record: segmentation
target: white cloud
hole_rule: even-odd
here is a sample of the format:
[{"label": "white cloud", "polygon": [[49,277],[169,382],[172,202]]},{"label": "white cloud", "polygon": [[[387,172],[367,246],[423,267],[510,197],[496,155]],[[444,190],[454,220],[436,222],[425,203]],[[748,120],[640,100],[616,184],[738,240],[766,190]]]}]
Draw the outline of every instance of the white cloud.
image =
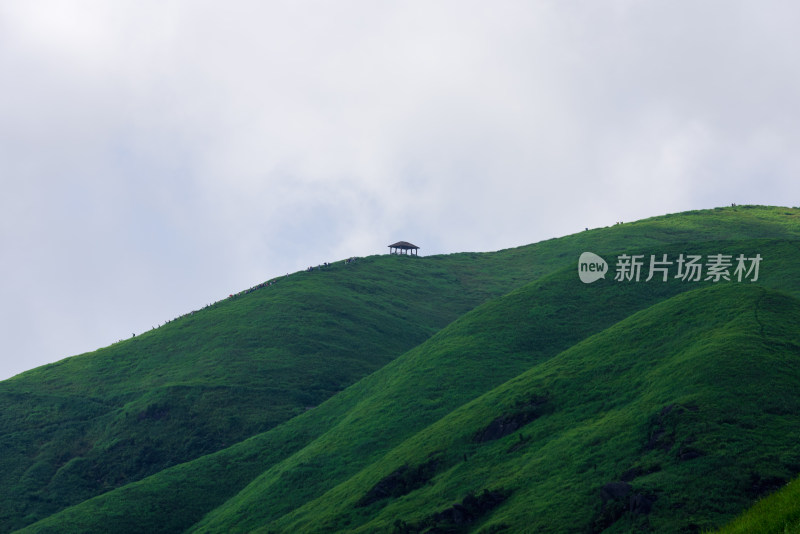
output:
[{"label": "white cloud", "polygon": [[346,256],[380,253],[397,238],[415,241],[425,253],[500,249],[622,220],[733,202],[783,203],[798,196],[798,114],[797,37],[793,27],[800,10],[793,2],[644,2],[635,0],[592,2],[414,2],[398,4],[367,2],[199,2],[30,1],[0,4],[0,69],[4,74],[4,97],[0,102],[0,239],[12,261],[0,266],[3,325],[0,376],[104,344],[278,274]]}]

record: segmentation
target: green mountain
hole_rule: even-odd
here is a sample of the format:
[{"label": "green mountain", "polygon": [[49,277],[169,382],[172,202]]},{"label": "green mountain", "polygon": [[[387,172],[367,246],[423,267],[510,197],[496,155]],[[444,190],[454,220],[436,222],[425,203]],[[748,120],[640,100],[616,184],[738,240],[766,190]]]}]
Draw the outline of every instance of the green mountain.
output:
[{"label": "green mountain", "polygon": [[[677,214],[594,230],[504,251],[426,257],[372,256],[275,279],[126,341],[1,381],[0,523],[4,531],[59,532],[337,532],[562,532],[685,531],[719,527],[800,472],[800,445],[796,444],[800,374],[800,209],[742,206]],[[688,281],[659,278],[645,282],[651,253],[660,257],[733,255],[732,281]],[[582,284],[576,273],[578,256],[588,250],[606,258],[612,272],[592,284]],[[640,282],[613,280],[614,258],[642,254],[645,264]],[[757,282],[735,280],[735,257],[762,258]]]}]

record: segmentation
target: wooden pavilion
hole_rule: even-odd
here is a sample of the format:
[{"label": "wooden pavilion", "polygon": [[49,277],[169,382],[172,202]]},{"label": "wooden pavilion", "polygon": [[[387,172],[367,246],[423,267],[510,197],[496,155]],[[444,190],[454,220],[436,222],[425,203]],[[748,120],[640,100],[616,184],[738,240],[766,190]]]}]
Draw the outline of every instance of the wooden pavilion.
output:
[{"label": "wooden pavilion", "polygon": [[390,250],[390,254],[403,254],[418,255],[417,249],[421,248],[417,246],[405,241],[400,241],[389,246]]}]

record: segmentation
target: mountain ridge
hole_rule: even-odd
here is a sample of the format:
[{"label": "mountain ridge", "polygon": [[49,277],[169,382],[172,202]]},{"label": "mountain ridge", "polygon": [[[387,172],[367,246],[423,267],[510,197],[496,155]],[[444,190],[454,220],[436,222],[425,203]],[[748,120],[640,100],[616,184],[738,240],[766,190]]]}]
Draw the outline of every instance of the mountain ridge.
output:
[{"label": "mountain ridge", "polygon": [[[246,511],[244,501],[223,506],[270,465],[276,466],[320,437],[308,424],[320,409],[339,421],[356,416],[324,406],[338,397],[347,398],[348,382],[397,368],[396,359],[450,332],[453,356],[429,367],[431,372],[464,362],[457,343],[464,349],[508,355],[531,349],[531,342],[520,339],[512,351],[503,342],[514,337],[517,326],[504,324],[503,307],[516,310],[525,304],[531,285],[544,294],[557,285],[566,289],[540,300],[552,307],[555,300],[563,313],[561,324],[555,315],[533,336],[535,343],[563,343],[563,351],[582,341],[577,314],[567,298],[577,292],[614,290],[614,312],[626,317],[625,292],[651,292],[654,303],[666,298],[672,284],[622,286],[606,279],[584,287],[573,272],[578,253],[588,249],[604,255],[630,251],[672,252],[693,248],[713,255],[728,245],[739,247],[735,252],[764,252],[764,280],[774,288],[796,295],[799,288],[796,275],[800,210],[743,206],[655,218],[587,232],[494,253],[466,253],[428,258],[370,257],[304,275],[300,272],[273,285],[233,299],[122,344],[127,348],[151,341],[152,355],[163,367],[145,368],[146,359],[128,364],[139,381],[126,391],[112,385],[121,356],[117,347],[94,356],[98,368],[112,379],[88,395],[76,387],[80,384],[64,372],[64,366],[76,366],[73,359],[25,374],[0,383],[0,394],[18,403],[16,413],[28,416],[27,436],[42,438],[41,428],[59,426],[48,414],[79,412],[88,421],[100,418],[111,400],[120,416],[109,421],[106,434],[87,432],[87,423],[51,433],[55,441],[41,448],[22,473],[17,465],[9,480],[29,481],[27,493],[10,498],[3,517],[14,518],[12,529],[29,524],[32,531],[47,531],[47,524],[102,531],[102,523],[112,516],[122,531],[161,525],[167,531],[202,528],[232,505]],[[232,354],[244,362],[261,352],[266,363],[306,362],[304,371],[274,379],[281,385],[295,379],[297,387],[268,391],[268,398],[298,392],[284,404],[284,414],[265,424],[262,402],[253,392],[263,391],[263,374],[245,366],[236,380],[217,384],[219,392],[208,391],[215,381],[236,376],[214,367]],[[272,306],[262,297],[286,290],[281,305],[299,312],[274,318],[274,329],[299,328],[300,318],[319,331],[318,340],[298,333],[294,346],[303,349],[281,355],[287,344],[266,351],[259,321]],[[115,478],[99,493],[88,487],[81,493],[79,484],[94,467],[91,462],[112,467],[138,460],[145,466],[131,479]],[[152,441],[151,435],[173,434],[186,441],[184,424],[204,421],[208,427],[195,434],[194,456],[180,451],[159,460],[163,446],[180,440]],[[170,352],[167,341],[183,331],[202,332],[227,323],[233,333],[214,339],[186,340]],[[364,363],[347,355],[366,354],[398,338],[406,339],[411,347],[394,349],[395,355]],[[293,478],[282,481],[291,494],[301,472],[313,477],[315,469],[334,474],[337,470],[322,462],[297,470],[295,465],[286,464]],[[510,380],[532,362],[521,360],[504,371],[495,364],[478,372]],[[490,334],[477,340],[456,331],[465,313]],[[256,441],[285,451],[270,460],[255,453]],[[465,390],[459,402],[438,406],[443,416],[475,397]],[[387,398],[375,405],[384,410],[401,412],[402,399]],[[174,365],[181,352],[192,356],[189,374]],[[315,396],[299,389],[316,375],[320,388]],[[362,445],[367,449],[392,450],[391,444],[378,440]],[[169,487],[195,488],[186,496],[168,495]],[[308,494],[296,496],[296,508],[320,498]],[[69,394],[46,404],[47,390]],[[111,444],[93,457],[99,439]],[[78,501],[50,500],[62,492]],[[353,373],[342,373],[342,363],[349,360]],[[359,325],[372,318],[372,333]],[[328,360],[335,368],[314,369]],[[184,382],[174,380],[176,371],[184,372]],[[28,513],[14,510],[12,506],[28,506]],[[408,366],[397,373],[413,376]],[[372,415],[366,411],[360,416],[366,423]],[[5,432],[5,445],[16,445]],[[410,387],[407,397],[421,394]],[[214,485],[228,488],[214,494]],[[420,333],[406,337],[409,328]]]}]

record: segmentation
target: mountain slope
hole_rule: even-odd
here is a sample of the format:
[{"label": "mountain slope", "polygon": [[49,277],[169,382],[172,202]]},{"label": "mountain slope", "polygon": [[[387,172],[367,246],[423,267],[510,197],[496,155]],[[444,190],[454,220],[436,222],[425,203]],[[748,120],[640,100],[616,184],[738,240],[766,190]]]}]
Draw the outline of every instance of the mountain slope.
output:
[{"label": "mountain slope", "polygon": [[[569,268],[486,304],[451,324],[430,340],[320,406],[260,436],[222,452],[170,470],[78,506],[37,525],[40,530],[51,524],[58,530],[101,530],[111,514],[131,520],[130,529],[171,531],[187,528],[202,508],[232,489],[233,485],[216,494],[208,481],[224,475],[242,481],[260,467],[267,471],[201,525],[212,531],[247,530],[272,521],[316,498],[381,457],[387,451],[461,405],[542,361],[633,313],[680,292],[703,285],[679,283],[620,284],[604,280],[587,287],[576,280],[574,268]],[[798,249],[785,241],[752,243],[708,242],[693,247],[695,252],[713,253],[728,247],[751,255],[757,249],[767,258],[781,257],[788,266],[800,263]],[[761,275],[764,283],[784,285],[783,271],[775,263]],[[148,512],[161,506],[173,511],[165,522],[163,514]],[[115,518],[117,528],[124,532],[125,523]]]},{"label": "mountain slope", "polygon": [[[519,358],[492,372],[474,376],[472,382],[461,379],[472,375],[469,368],[463,367],[457,372],[448,370],[452,360],[462,358],[464,347],[479,346],[483,354],[491,353],[490,340],[502,347],[501,331],[493,332],[493,327],[514,328],[503,315],[493,311],[507,309],[504,302],[492,301],[457,321],[426,343],[319,406],[264,434],[220,453],[199,459],[189,465],[175,467],[137,484],[122,488],[59,514],[37,526],[53,525],[62,532],[73,524],[78,532],[92,525],[100,531],[107,523],[107,513],[136,517],[129,527],[167,531],[191,525],[180,522],[191,518],[197,511],[193,504],[216,494],[217,488],[208,488],[208,481],[223,474],[234,479],[241,468],[251,474],[252,464],[275,468],[279,473],[272,504],[258,507],[262,511],[275,513],[286,510],[340,477],[360,467],[363,457],[350,453],[337,458],[336,452],[360,444],[366,454],[374,454],[373,447],[381,441],[400,440],[412,429],[434,420],[472,396],[502,382],[526,367],[532,351],[548,357],[582,337],[580,331],[563,320],[564,311],[556,298],[550,306],[536,311],[543,321],[532,321],[529,326],[542,332],[552,340],[545,346],[520,348]],[[335,468],[319,470],[314,474],[314,485],[309,479],[300,484],[285,479],[299,473],[294,467],[297,449],[301,456],[320,451]],[[389,419],[388,424],[378,423],[371,417],[377,412],[414,416],[416,421]],[[174,510],[168,519],[168,529],[159,513],[147,517],[147,510],[164,505]],[[590,314],[589,325],[596,330],[611,319],[602,314]],[[526,303],[529,293],[539,289],[525,286],[528,291],[501,299],[517,303]],[[493,323],[476,331],[475,325],[488,317]],[[574,277],[563,274],[567,287],[574,286]],[[428,409],[420,411],[416,404],[421,398]],[[518,337],[521,343],[538,335],[532,334]],[[246,516],[254,521],[259,520],[260,512]],[[652,286],[653,292],[666,290],[665,286]],[[222,470],[220,466],[229,466],[233,473]],[[632,296],[636,305],[640,305],[640,297]],[[116,521],[116,527],[124,530],[125,525]],[[242,456],[248,458],[251,464],[241,461]],[[174,491],[163,491],[167,484]],[[290,453],[283,457],[277,451]]]},{"label": "mountain slope", "polygon": [[[17,528],[53,513],[52,518],[34,525],[35,531],[58,525],[60,530],[102,530],[113,520],[119,531],[184,530],[221,505],[202,525],[230,525],[228,509],[245,515],[251,527],[282,519],[351,477],[410,436],[519,373],[641,309],[690,288],[669,284],[620,287],[603,280],[589,287],[576,282],[574,262],[584,249],[607,255],[638,250],[647,253],[694,251],[763,254],[763,282],[796,294],[800,287],[796,276],[799,209],[738,207],[668,216],[578,234],[496,253],[462,254],[425,258],[373,257],[279,279],[276,284],[229,299],[127,342],[26,373],[0,384],[0,394],[9,408],[0,417],[4,481],[0,519],[6,528]],[[622,293],[589,304],[594,317],[580,317],[585,290],[605,287]],[[535,280],[517,292],[485,304],[431,338],[435,332],[481,303]],[[524,309],[532,300],[542,304],[537,310]],[[474,355],[494,356],[491,366]],[[778,241],[731,241],[764,237]],[[264,501],[277,503],[264,513]],[[398,361],[383,366],[418,344]],[[364,376],[353,388],[336,393]],[[255,512],[249,502],[261,503]]]},{"label": "mountain slope", "polygon": [[[534,284],[480,308],[444,330],[416,351],[407,354],[351,389],[357,389],[386,373],[396,380],[384,380],[379,391],[371,397],[364,398],[341,424],[295,455],[266,472],[233,501],[205,519],[200,530],[247,530],[276,519],[283,513],[314,495],[312,488],[320,495],[332,487],[337,478],[353,474],[359,467],[379,458],[396,443],[436,420],[438,415],[451,410],[490,388],[494,380],[500,380],[547,359],[559,351],[558,344],[564,342],[566,346],[635,311],[686,288],[676,283],[645,287],[609,285],[595,288],[591,296],[584,293],[569,294],[571,271],[558,281],[558,276]],[[535,297],[549,288],[557,294],[543,297],[541,308]],[[301,483],[293,484],[290,477],[297,473],[304,473]],[[583,315],[591,326],[583,328],[575,318]],[[549,340],[555,341],[556,347],[547,346]],[[647,293],[656,290],[664,292],[657,295]],[[553,290],[561,284],[562,292]],[[550,309],[548,303],[559,303]]]},{"label": "mountain slope", "polygon": [[796,478],[778,491],[757,502],[738,517],[715,532],[722,534],[747,534],[753,532],[757,532],[761,534],[795,534],[800,532],[800,478]]},{"label": "mountain slope", "polygon": [[[343,483],[289,515],[263,527],[279,531],[390,531],[398,524],[411,532],[433,527],[453,529],[455,514],[442,514],[469,495],[481,496],[486,489],[500,501],[481,518],[477,504],[471,511],[481,529],[536,532],[637,531],[678,532],[717,525],[751,501],[760,490],[757,483],[786,478],[800,470],[800,451],[794,430],[800,422],[800,334],[795,327],[800,319],[800,300],[753,286],[721,286],[690,291],[639,312],[465,405],[416,434]],[[368,491],[404,466],[423,466],[435,457],[430,479],[408,493],[363,504]],[[485,439],[494,421],[526,413],[532,421],[497,439]],[[209,525],[211,532],[226,524],[220,521]]]},{"label": "mountain slope", "polygon": [[377,257],[283,278],[271,285],[235,297],[183,317],[150,332],[93,353],[72,358],[25,373],[0,384],[2,443],[4,453],[0,461],[0,525],[22,527],[21,515],[33,520],[102,492],[219,449],[288,420],[385,364],[480,302],[503,282],[475,274],[464,284],[457,279],[457,262],[447,265],[407,258]]}]

